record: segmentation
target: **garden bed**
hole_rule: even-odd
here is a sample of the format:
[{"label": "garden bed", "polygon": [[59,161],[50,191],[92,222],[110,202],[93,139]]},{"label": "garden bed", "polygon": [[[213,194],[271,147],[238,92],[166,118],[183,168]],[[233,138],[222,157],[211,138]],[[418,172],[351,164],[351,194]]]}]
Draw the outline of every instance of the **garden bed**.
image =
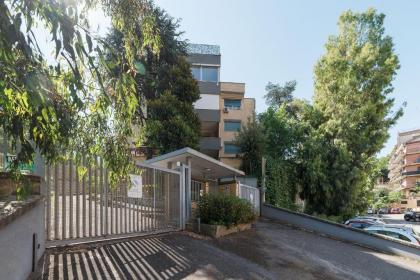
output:
[{"label": "garden bed", "polygon": [[193,223],[195,224],[188,224],[187,229],[194,232],[215,238],[217,238],[231,234],[251,229],[253,223],[249,223],[234,225],[227,227],[223,225],[218,225],[202,224],[198,225],[198,223]]}]

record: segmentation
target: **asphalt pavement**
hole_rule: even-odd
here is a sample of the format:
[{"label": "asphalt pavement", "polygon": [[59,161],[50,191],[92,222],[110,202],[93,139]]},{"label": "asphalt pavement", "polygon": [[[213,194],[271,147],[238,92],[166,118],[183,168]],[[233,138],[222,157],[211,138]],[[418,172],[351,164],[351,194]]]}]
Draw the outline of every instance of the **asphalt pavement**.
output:
[{"label": "asphalt pavement", "polygon": [[420,263],[399,257],[382,253],[356,245],[339,241],[289,226],[275,221],[260,219],[254,229],[213,241],[217,246],[259,264],[275,275],[277,279],[416,279],[420,279]]},{"label": "asphalt pavement", "polygon": [[52,251],[48,251],[42,278],[47,279],[208,279],[406,279],[420,279],[420,263],[399,257],[382,253],[352,244],[343,242],[266,219],[260,219],[252,229],[217,239],[211,239],[185,232],[167,234],[138,238],[104,244],[74,247]]}]

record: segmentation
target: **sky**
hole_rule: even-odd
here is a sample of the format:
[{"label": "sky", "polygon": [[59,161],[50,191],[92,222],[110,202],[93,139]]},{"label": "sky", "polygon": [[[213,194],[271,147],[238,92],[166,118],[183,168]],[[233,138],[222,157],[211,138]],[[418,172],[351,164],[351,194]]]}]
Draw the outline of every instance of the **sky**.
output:
[{"label": "sky", "polygon": [[265,110],[266,106],[263,98],[266,84],[270,82],[282,84],[290,80],[297,80],[296,97],[311,100],[313,95],[313,69],[316,62],[325,53],[324,46],[329,36],[338,33],[337,22],[342,11],[349,10],[362,12],[371,7],[386,15],[385,22],[386,34],[392,36],[401,66],[393,83],[395,89],[392,95],[395,100],[395,110],[406,101],[405,114],[390,131],[390,138],[379,155],[383,156],[389,153],[396,142],[398,132],[420,128],[420,101],[419,97],[420,83],[420,1],[395,1],[385,0],[379,1],[357,0],[287,0],[213,0],[209,1],[187,0],[155,0],[156,4],[167,11],[171,16],[180,20],[180,30],[184,31],[183,37],[193,43],[214,44],[221,45],[221,81],[246,83],[246,96],[255,98],[257,113]]}]

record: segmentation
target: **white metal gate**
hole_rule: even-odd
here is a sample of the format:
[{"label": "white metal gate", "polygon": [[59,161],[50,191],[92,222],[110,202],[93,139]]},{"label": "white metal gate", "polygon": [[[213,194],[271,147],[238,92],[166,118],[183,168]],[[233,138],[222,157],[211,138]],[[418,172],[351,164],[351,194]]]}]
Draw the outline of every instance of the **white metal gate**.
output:
[{"label": "white metal gate", "polygon": [[46,232],[48,245],[53,245],[116,237],[120,237],[161,231],[176,230],[182,228],[183,218],[182,200],[183,184],[181,172],[149,165],[137,164],[137,176],[132,176],[120,182],[114,187],[109,186],[107,170],[103,166],[102,161],[98,159],[96,163],[84,167],[85,172],[82,177],[72,162],[68,161],[46,168]]},{"label": "white metal gate", "polygon": [[258,188],[242,184],[239,184],[239,197],[248,201],[253,205],[255,213],[258,215],[260,214],[260,193]]}]

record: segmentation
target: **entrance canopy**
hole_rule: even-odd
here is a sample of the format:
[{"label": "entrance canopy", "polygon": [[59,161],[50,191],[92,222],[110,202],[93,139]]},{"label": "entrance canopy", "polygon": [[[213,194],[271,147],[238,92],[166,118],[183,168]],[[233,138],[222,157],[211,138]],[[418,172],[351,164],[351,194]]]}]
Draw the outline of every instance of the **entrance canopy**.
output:
[{"label": "entrance canopy", "polygon": [[159,166],[172,168],[176,166],[178,162],[188,165],[191,169],[191,178],[216,179],[227,177],[244,176],[245,173],[226,164],[188,147],[185,148],[181,149],[144,161],[147,164],[157,165]]}]

